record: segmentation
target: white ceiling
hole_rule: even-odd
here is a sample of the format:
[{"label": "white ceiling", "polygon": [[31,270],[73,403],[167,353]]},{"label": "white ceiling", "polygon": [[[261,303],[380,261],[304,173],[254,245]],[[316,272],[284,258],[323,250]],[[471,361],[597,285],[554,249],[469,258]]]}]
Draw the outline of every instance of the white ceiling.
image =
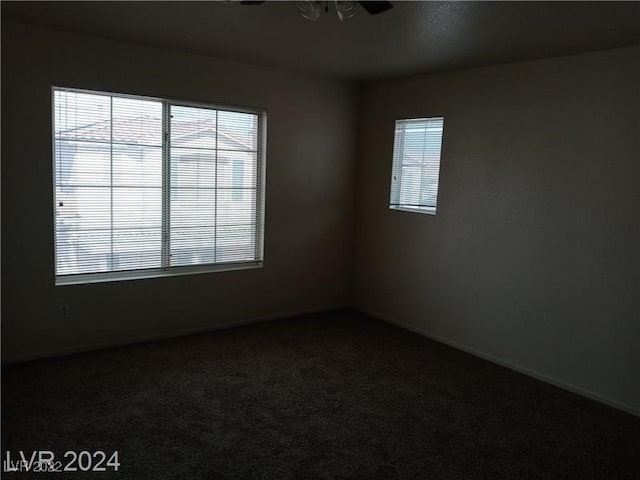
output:
[{"label": "white ceiling", "polygon": [[332,8],[316,24],[302,18],[292,2],[271,1],[259,6],[243,6],[233,2],[203,1],[197,2],[2,2],[2,18],[148,45],[208,55],[221,58],[350,80],[367,80],[549,57],[640,44],[640,2],[419,2],[395,1],[393,10],[371,17],[362,8],[355,17],[340,24]]}]

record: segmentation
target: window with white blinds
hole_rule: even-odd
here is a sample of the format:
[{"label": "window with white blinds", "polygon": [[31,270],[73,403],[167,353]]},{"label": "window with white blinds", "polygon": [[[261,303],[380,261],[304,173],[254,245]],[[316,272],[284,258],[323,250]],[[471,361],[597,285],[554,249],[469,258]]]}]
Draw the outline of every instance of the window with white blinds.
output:
[{"label": "window with white blinds", "polygon": [[266,114],[259,110],[242,110],[192,104],[159,99],[54,87],[53,91],[55,231],[55,271],[57,284],[72,283],[260,266],[263,258],[263,199]]},{"label": "window with white blinds", "polygon": [[390,200],[390,208],[432,214],[436,214],[441,149],[442,145],[444,118],[440,117],[429,118],[396,120],[395,128],[392,174]]}]

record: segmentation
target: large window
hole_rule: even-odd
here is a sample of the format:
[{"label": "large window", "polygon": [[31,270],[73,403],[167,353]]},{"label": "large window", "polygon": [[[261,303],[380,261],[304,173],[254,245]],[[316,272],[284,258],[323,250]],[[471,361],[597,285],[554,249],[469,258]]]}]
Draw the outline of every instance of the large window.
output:
[{"label": "large window", "polygon": [[444,118],[440,117],[429,118],[396,120],[395,131],[390,201],[390,208],[432,214],[436,214],[441,147],[442,143]]},{"label": "large window", "polygon": [[257,110],[244,110],[192,104],[161,99],[59,88],[53,88],[54,129],[55,261],[56,284],[60,284],[260,266],[263,256],[263,186],[265,113]]}]

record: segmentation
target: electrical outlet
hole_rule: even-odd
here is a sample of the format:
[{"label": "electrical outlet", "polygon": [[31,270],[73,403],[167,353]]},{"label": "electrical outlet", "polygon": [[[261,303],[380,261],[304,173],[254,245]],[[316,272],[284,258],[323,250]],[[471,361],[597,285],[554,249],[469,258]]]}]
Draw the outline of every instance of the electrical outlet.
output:
[{"label": "electrical outlet", "polygon": [[65,304],[58,306],[58,315],[60,320],[64,320],[69,318],[70,314],[70,310],[69,305]]},{"label": "electrical outlet", "polygon": [[392,289],[391,283],[387,281],[387,282],[384,283],[384,289],[385,293],[390,293]]}]

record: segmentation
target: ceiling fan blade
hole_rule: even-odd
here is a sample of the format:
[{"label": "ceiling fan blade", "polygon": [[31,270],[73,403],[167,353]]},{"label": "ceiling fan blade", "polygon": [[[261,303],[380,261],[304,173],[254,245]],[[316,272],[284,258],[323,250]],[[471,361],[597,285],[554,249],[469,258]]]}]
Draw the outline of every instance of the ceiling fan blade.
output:
[{"label": "ceiling fan blade", "polygon": [[250,0],[244,1],[245,0],[238,2],[242,5],[260,5],[264,3],[265,3],[266,0],[258,1],[254,1]]},{"label": "ceiling fan blade", "polygon": [[365,9],[369,14],[374,15],[385,12],[394,7],[390,2],[386,1],[358,1],[357,3]]}]

